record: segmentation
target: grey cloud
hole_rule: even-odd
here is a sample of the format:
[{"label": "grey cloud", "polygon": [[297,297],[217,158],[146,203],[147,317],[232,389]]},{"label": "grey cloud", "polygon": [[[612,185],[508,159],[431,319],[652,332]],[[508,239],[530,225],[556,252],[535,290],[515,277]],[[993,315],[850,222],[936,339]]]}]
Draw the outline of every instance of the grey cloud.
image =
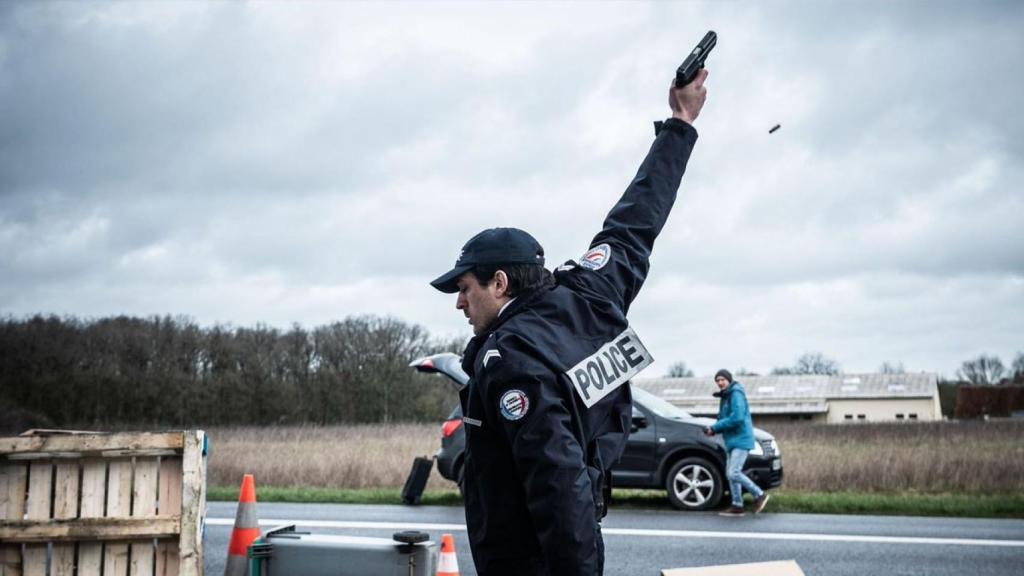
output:
[{"label": "grey cloud", "polygon": [[[183,313],[207,321],[310,323],[351,312],[395,313],[445,334],[467,332],[451,301],[431,291],[425,282],[451,265],[464,239],[485,226],[526,227],[544,243],[552,263],[579,256],[640,161],[653,136],[650,121],[668,114],[664,92],[673,68],[705,29],[716,28],[722,39],[711,60],[710,101],[696,127],[702,133],[675,211],[655,251],[651,282],[632,313],[661,360],[676,355],[696,366],[727,361],[730,337],[764,370],[813,347],[834,354],[849,368],[895,359],[927,367],[925,348],[955,354],[973,340],[1005,348],[1013,335],[999,311],[1022,302],[1023,253],[1021,115],[1016,112],[1023,9],[1012,3],[826,3],[428,4],[164,4],[0,3],[0,278],[0,312]],[[912,329],[876,327],[908,308],[933,322],[907,322]],[[908,341],[900,357],[883,355],[857,335],[878,332],[881,347]],[[1001,327],[988,336],[968,329],[974,314]],[[700,338],[724,321],[738,325],[705,343]],[[1001,287],[992,304],[977,296],[988,284]],[[800,308],[809,296],[821,300],[821,308]],[[770,137],[765,131],[778,120],[784,128]],[[915,290],[928,297],[912,306]]]},{"label": "grey cloud", "polygon": [[[727,124],[729,133],[703,138],[708,169],[700,169],[698,182],[710,182],[711,189],[684,189],[684,232],[675,239],[680,268],[754,284],[837,278],[856,273],[900,270],[937,276],[989,273],[1022,274],[1022,255],[1012,247],[1024,243],[1024,235],[1016,224],[1024,208],[1017,193],[1024,181],[1016,148],[1022,128],[1012,96],[1019,81],[1013,71],[1021,50],[1015,35],[1024,11],[1008,5],[983,4],[966,10],[961,5],[901,3],[876,10],[845,4],[771,5],[749,33],[765,52],[723,52],[724,65],[741,67],[745,74],[712,74],[718,81],[707,119],[711,125]],[[794,116],[771,138],[764,132],[778,116]],[[790,89],[796,108],[769,89]],[[752,132],[750,116],[765,113],[761,129]],[[985,52],[984,62],[977,62],[979,50]],[[763,101],[779,107],[765,110]]]}]

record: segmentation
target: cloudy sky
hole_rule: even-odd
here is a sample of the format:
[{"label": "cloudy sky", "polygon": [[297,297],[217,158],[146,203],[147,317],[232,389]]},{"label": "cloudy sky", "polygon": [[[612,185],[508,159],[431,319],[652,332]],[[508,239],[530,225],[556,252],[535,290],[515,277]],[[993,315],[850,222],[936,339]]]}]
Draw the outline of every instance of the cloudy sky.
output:
[{"label": "cloudy sky", "polygon": [[718,31],[719,43],[709,59],[708,102],[696,125],[701,135],[673,213],[655,249],[651,274],[630,315],[633,325],[659,361],[647,373],[655,376],[682,359],[701,376],[724,366],[765,372],[811,350],[835,358],[847,372],[875,371],[884,360],[951,376],[965,359],[989,352],[1009,363],[1024,347],[1024,84],[1024,4],[1017,2],[690,2],[672,3],[396,3],[3,2],[0,6],[0,315],[47,313],[93,318],[111,315],[185,315],[204,325],[320,325],[358,313],[389,315],[424,326],[439,337],[470,334],[453,298],[430,290],[426,282],[452,265],[465,239],[486,226],[517,226],[531,231],[545,246],[550,264],[579,257],[644,156],[653,136],[651,121],[668,116],[667,87],[676,66],[707,29]]}]

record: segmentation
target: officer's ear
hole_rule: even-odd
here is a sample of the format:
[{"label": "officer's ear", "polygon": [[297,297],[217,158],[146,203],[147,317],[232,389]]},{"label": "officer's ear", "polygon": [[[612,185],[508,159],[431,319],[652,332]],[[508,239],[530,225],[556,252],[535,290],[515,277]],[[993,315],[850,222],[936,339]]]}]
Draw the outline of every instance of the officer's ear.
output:
[{"label": "officer's ear", "polygon": [[498,298],[507,297],[509,290],[509,279],[507,275],[504,271],[500,269],[496,271],[492,280],[494,287],[494,295]]}]

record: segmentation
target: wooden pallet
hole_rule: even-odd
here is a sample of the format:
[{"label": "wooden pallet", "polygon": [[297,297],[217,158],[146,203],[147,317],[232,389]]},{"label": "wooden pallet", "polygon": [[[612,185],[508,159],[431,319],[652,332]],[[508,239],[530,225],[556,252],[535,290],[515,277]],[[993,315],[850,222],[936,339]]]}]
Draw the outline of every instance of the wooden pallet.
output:
[{"label": "wooden pallet", "polygon": [[203,572],[202,531],[205,507],[205,435],[202,431],[109,434],[51,431],[31,431],[19,437],[0,438],[0,576],[201,576]]}]

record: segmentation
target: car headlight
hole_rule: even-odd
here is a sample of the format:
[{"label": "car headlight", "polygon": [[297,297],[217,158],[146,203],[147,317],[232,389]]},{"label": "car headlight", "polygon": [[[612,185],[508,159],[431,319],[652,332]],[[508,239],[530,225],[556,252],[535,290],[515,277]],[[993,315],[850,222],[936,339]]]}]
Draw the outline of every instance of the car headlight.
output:
[{"label": "car headlight", "polygon": [[755,445],[753,449],[748,453],[751,455],[760,456],[764,456],[764,451],[762,446],[760,442],[755,441]]},{"label": "car headlight", "polygon": [[773,452],[776,457],[780,457],[781,456],[781,452],[778,444],[777,441],[773,438],[770,443]]}]

